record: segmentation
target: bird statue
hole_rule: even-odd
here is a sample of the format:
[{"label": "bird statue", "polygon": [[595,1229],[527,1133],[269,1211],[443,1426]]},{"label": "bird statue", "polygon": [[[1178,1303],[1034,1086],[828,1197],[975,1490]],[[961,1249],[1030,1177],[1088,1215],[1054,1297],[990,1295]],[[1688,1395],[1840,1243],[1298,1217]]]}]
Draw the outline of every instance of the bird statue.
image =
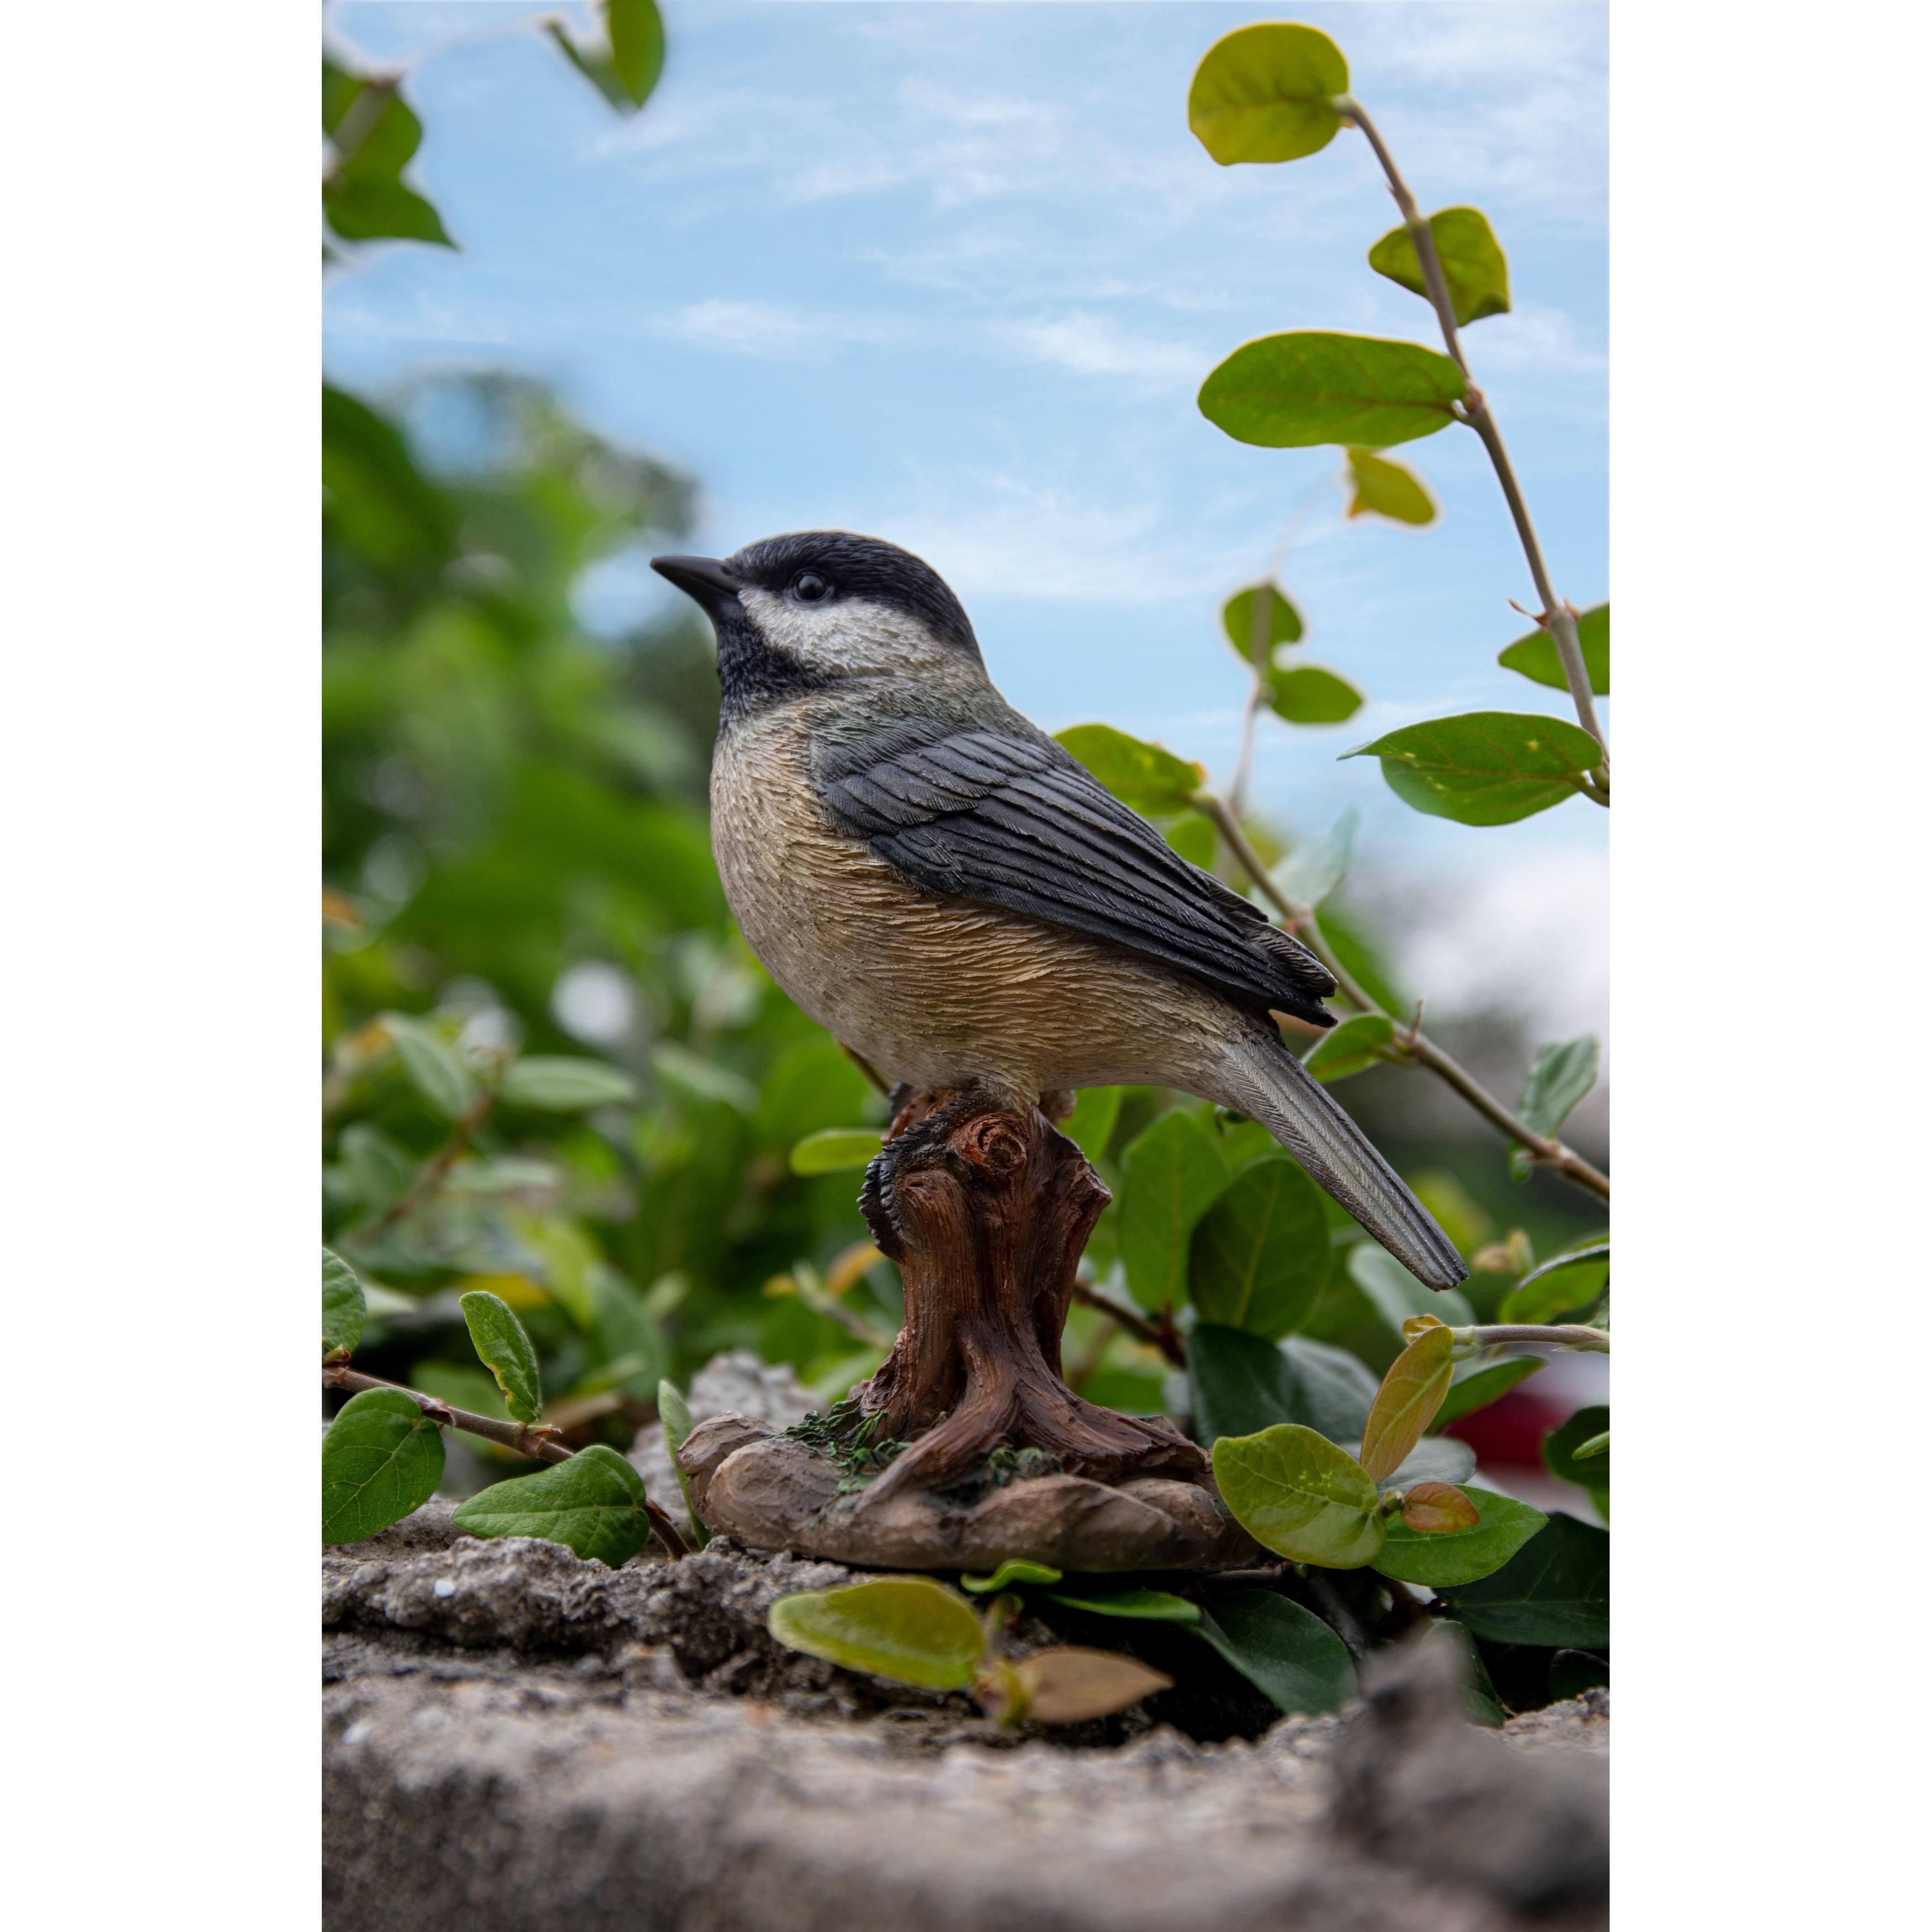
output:
[{"label": "bird statue", "polygon": [[1327,1028],[1334,979],[1310,952],[1214,875],[1188,862],[1061,746],[1006,703],[988,677],[972,626],[956,596],[926,562],[888,542],[840,531],[773,536],[722,560],[668,555],[652,568],[699,604],[716,627],[722,711],[711,778],[712,842],[726,896],[748,943],[795,1003],[842,1043],[914,1091],[960,1093],[980,1106],[1064,1116],[1078,1088],[1142,1083],[1182,1090],[1262,1123],[1304,1168],[1425,1286],[1447,1290],[1467,1274],[1454,1246],[1396,1173],[1280,1036],[1275,1012]]}]

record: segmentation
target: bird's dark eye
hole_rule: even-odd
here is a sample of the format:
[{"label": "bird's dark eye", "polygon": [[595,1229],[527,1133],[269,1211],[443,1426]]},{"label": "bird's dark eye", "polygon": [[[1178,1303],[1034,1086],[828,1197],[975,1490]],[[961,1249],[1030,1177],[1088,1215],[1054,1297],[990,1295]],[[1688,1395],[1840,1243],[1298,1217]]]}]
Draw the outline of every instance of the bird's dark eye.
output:
[{"label": "bird's dark eye", "polygon": [[823,578],[814,573],[808,572],[802,574],[795,580],[792,586],[794,595],[801,602],[814,604],[830,596],[831,586]]}]

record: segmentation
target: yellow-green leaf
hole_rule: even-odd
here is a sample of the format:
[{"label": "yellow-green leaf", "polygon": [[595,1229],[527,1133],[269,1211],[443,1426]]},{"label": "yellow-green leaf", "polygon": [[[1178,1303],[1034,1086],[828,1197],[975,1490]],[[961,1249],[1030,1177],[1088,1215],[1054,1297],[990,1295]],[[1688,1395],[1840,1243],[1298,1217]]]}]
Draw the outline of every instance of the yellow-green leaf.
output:
[{"label": "yellow-green leaf", "polygon": [[991,1574],[964,1574],[960,1579],[963,1588],[975,1594],[997,1594],[1018,1585],[1044,1585],[1060,1582],[1063,1573],[1057,1568],[1022,1559],[1007,1559]]},{"label": "yellow-green leaf", "polygon": [[1436,506],[1421,481],[1410,470],[1366,448],[1351,446],[1346,452],[1354,493],[1347,514],[1352,518],[1370,512],[1409,524],[1420,526],[1432,522],[1437,513]]},{"label": "yellow-green leaf", "polygon": [[792,1148],[789,1159],[793,1173],[808,1176],[865,1168],[880,1151],[883,1138],[878,1130],[868,1128],[824,1130],[806,1136]]},{"label": "yellow-green leaf", "polygon": [[[1458,206],[1442,210],[1429,218],[1429,226],[1457,324],[1466,326],[1484,317],[1508,312],[1510,304],[1506,259],[1484,214],[1473,207]],[[1383,236],[1369,251],[1368,261],[1372,269],[1427,299],[1426,283],[1413,236],[1405,224]]]},{"label": "yellow-green leaf", "polygon": [[1386,1538],[1376,1484],[1361,1462],[1310,1429],[1300,1424],[1280,1424],[1249,1437],[1223,1437],[1214,1445],[1213,1462],[1216,1483],[1230,1510],[1258,1542],[1292,1560],[1337,1568],[1356,1568],[1374,1561]]},{"label": "yellow-green leaf", "polygon": [[1103,724],[1074,726],[1057,734],[1058,742],[1093,774],[1107,790],[1134,809],[1144,812],[1176,812],[1187,808],[1206,778],[1202,766],[1182,760],[1156,744],[1141,741]]},{"label": "yellow-green leaf", "polygon": [[910,1576],[878,1580],[826,1592],[797,1594],[780,1598],[771,1606],[767,1623],[772,1636],[789,1647],[852,1669],[937,1690],[961,1689],[974,1682],[986,1646],[980,1620],[964,1598],[929,1577]]},{"label": "yellow-green leaf", "polygon": [[1270,708],[1285,721],[1300,724],[1330,724],[1346,722],[1366,702],[1364,693],[1348,680],[1326,667],[1307,664],[1294,664],[1286,667],[1271,666],[1264,675]]},{"label": "yellow-green leaf", "polygon": [[1210,372],[1198,394],[1198,405],[1204,416],[1236,440],[1266,447],[1298,447],[1329,443],[1384,447],[1436,433],[1454,420],[1452,409],[1466,388],[1462,373],[1450,358],[1417,344],[1354,334],[1304,331],[1269,335],[1244,344]]},{"label": "yellow-green leaf", "polygon": [[1371,1478],[1378,1483],[1394,1473],[1415,1448],[1442,1403],[1452,1378],[1454,1336],[1449,1328],[1438,1323],[1426,1328],[1406,1346],[1384,1377],[1365,1427],[1360,1460]]},{"label": "yellow-green leaf", "polygon": [[1346,58],[1329,37],[1310,26],[1286,23],[1259,23],[1235,29],[1216,42],[1203,58],[1191,84],[1188,103],[1189,128],[1220,164],[1282,162],[1316,152],[1332,140],[1342,122],[1333,100],[1348,91],[1348,74]]},{"label": "yellow-green leaf", "polygon": [[[1568,685],[1555,640],[1550,632],[1540,627],[1507,646],[1498,655],[1498,663],[1546,687],[1567,691]],[[1578,638],[1591,690],[1597,695],[1609,695],[1611,689],[1610,607],[1607,602],[1583,610],[1576,619]]]},{"label": "yellow-green leaf", "polygon": [[1278,584],[1270,581],[1248,586],[1232,595],[1222,608],[1223,631],[1238,654],[1251,665],[1266,664],[1274,645],[1298,644],[1305,632],[1300,613]]},{"label": "yellow-green leaf", "polygon": [[1394,1022],[1384,1014],[1360,1014],[1348,1018],[1322,1035],[1304,1057],[1304,1064],[1318,1080],[1328,1083],[1360,1072],[1385,1058],[1394,1033]]},{"label": "yellow-green leaf", "polygon": [[477,1355],[494,1376],[512,1418],[525,1424],[536,1424],[541,1416],[542,1400],[538,1365],[534,1348],[516,1315],[499,1296],[478,1289],[462,1294],[459,1302]]}]

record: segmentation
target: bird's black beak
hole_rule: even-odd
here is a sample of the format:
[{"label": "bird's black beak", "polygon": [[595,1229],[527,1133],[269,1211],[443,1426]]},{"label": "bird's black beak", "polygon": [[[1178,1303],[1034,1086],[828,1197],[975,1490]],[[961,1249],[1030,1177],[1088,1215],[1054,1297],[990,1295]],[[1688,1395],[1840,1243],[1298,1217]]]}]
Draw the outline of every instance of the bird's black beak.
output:
[{"label": "bird's black beak", "polygon": [[736,604],[737,585],[722,562],[716,560],[694,556],[667,556],[653,559],[650,567],[698,603],[716,621],[727,605]]}]

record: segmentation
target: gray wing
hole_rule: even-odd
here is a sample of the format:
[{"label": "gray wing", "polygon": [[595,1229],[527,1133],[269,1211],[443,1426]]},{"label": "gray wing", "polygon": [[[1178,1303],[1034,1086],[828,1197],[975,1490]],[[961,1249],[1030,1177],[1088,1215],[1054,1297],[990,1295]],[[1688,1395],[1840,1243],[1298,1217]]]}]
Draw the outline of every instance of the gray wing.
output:
[{"label": "gray wing", "polygon": [[1148,823],[1113,797],[1070,754],[1015,715],[1011,727],[952,727],[938,719],[904,724],[854,743],[822,740],[814,760],[820,794],[838,825],[926,889],[945,896],[979,901],[1109,941],[1194,975],[1245,1007],[1288,1011],[1317,1024],[1333,1024],[1320,999],[1336,989],[1333,979],[1313,956],[1219,880],[1180,858]]}]

